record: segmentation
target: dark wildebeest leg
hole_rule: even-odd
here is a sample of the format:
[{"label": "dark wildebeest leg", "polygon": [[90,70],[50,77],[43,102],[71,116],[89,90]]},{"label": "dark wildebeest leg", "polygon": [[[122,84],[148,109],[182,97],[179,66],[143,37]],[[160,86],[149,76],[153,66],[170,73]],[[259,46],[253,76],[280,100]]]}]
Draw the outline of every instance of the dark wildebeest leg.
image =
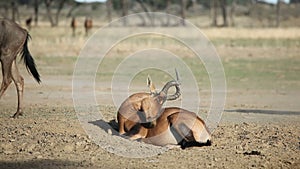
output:
[{"label": "dark wildebeest leg", "polygon": [[8,87],[12,81],[11,76],[11,67],[12,65],[9,60],[3,60],[3,61],[1,60],[2,69],[2,73],[3,77],[1,86],[0,91],[0,98],[1,98]]},{"label": "dark wildebeest leg", "polygon": [[12,73],[12,78],[15,84],[17,92],[18,100],[18,104],[17,111],[14,115],[13,118],[17,117],[23,113],[22,110],[23,97],[24,81],[23,77],[21,76],[18,70],[15,59],[12,64],[11,75]]},{"label": "dark wildebeest leg", "polygon": [[[17,54],[18,54],[20,49],[14,50],[7,47],[8,48],[3,48],[1,57],[2,69],[3,79],[0,91],[0,97],[3,95],[6,90],[13,80],[16,86],[17,93],[18,99],[18,105],[17,110],[13,117],[15,118],[22,114],[23,91],[24,82],[23,81],[23,77],[21,77],[16,64],[16,60]],[[18,43],[16,42],[15,42],[16,44]],[[19,45],[22,46],[22,44]]]}]

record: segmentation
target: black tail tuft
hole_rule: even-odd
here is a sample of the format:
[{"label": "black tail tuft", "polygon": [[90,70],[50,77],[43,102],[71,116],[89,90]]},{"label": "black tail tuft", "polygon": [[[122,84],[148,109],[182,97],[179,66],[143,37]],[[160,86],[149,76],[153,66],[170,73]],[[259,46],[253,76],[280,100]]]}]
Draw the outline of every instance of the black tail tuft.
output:
[{"label": "black tail tuft", "polygon": [[27,69],[30,74],[33,75],[33,76],[39,84],[41,82],[39,73],[38,72],[36,68],[35,62],[28,49],[27,43],[30,38],[31,38],[29,34],[27,34],[26,40],[23,46],[23,50],[21,54],[22,54],[21,59],[23,59]]}]

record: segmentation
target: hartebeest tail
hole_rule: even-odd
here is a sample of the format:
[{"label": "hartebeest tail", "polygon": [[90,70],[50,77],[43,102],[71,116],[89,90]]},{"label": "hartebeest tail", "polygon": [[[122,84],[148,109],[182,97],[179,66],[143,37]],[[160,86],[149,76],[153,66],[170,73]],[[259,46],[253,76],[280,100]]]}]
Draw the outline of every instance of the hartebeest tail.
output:
[{"label": "hartebeest tail", "polygon": [[41,82],[39,73],[38,72],[36,68],[36,65],[34,60],[32,56],[29,51],[27,42],[29,41],[31,37],[30,36],[28,32],[27,35],[27,36],[23,46],[23,50],[21,52],[21,59],[23,59],[27,69],[29,73],[33,74],[32,75],[39,84]]}]

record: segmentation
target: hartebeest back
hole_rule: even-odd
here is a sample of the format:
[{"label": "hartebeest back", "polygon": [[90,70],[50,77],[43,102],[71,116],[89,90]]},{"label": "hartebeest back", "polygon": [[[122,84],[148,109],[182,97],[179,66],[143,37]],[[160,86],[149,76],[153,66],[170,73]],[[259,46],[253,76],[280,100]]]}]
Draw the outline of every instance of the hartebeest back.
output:
[{"label": "hartebeest back", "polygon": [[141,132],[145,135],[141,135],[142,141],[148,143],[160,146],[173,145],[181,145],[182,148],[188,147],[194,145],[200,145],[198,146],[207,145],[211,145],[211,135],[204,121],[200,118],[194,113],[187,110],[176,107],[168,107],[170,108],[165,108],[163,112],[160,117],[156,121],[156,125],[152,128],[140,128]]},{"label": "hartebeest back", "polygon": [[2,71],[3,77],[2,84],[0,90],[0,99],[12,81],[15,83],[18,97],[18,107],[16,112],[13,117],[17,117],[23,113],[22,110],[23,95],[24,81],[23,77],[21,76],[17,67],[16,58],[18,54],[21,54],[21,58],[23,59],[26,66],[27,70],[31,73],[38,83],[40,83],[40,76],[36,68],[35,62],[28,49],[27,44],[30,37],[27,31],[14,22],[6,19],[0,19],[0,61],[2,65]]}]

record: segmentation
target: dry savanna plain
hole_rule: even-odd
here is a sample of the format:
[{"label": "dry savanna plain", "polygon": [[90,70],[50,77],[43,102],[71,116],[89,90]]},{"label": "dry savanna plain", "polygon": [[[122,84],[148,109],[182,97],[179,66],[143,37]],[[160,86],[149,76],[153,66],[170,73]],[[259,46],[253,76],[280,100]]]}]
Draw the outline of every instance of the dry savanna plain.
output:
[{"label": "dry savanna plain", "polygon": [[[205,147],[193,147],[185,149],[175,148],[150,157],[140,158],[132,158],[117,155],[104,149],[95,143],[86,133],[77,118],[73,103],[72,86],[73,73],[76,66],[77,58],[89,38],[93,38],[92,31],[87,37],[83,29],[79,28],[75,37],[68,26],[63,26],[52,28],[45,26],[33,27],[30,31],[32,38],[29,44],[29,48],[35,60],[43,82],[38,85],[27,72],[25,66],[20,62],[19,67],[25,80],[24,107],[24,115],[16,119],[9,118],[16,112],[16,90],[12,84],[0,101],[0,168],[6,169],[13,168],[136,168],[282,168],[300,168],[300,55],[300,28],[206,28],[200,29],[214,45],[219,55],[223,65],[226,79],[226,99],[222,118],[218,126],[212,134],[213,145]],[[95,94],[104,122],[116,118],[117,107],[111,101],[111,90],[110,83],[117,67],[126,56],[130,55],[138,49],[158,48],[170,51],[180,58],[194,73],[201,99],[199,114],[204,120],[211,102],[210,80],[203,64],[189,49],[178,42],[158,35],[146,35],[129,38],[114,45],[105,56],[95,75]],[[129,93],[140,91],[148,91],[145,79],[149,73],[159,89],[171,77],[158,70],[144,70],[136,75],[131,81]],[[168,27],[166,31],[179,34],[184,27]],[[111,36],[122,30],[122,27],[111,27]],[[95,37],[100,38],[93,47],[101,52],[101,37]],[[184,81],[186,75],[181,71],[182,84],[189,83]],[[125,77],[127,72],[119,72],[118,76]],[[187,109],[195,110],[192,103]],[[140,28],[131,27],[132,32]],[[168,106],[177,103],[167,102]],[[123,138],[118,138],[121,145]],[[133,67],[139,63],[131,63]],[[95,33],[98,28],[92,28]],[[161,62],[156,59],[151,62]]]}]

